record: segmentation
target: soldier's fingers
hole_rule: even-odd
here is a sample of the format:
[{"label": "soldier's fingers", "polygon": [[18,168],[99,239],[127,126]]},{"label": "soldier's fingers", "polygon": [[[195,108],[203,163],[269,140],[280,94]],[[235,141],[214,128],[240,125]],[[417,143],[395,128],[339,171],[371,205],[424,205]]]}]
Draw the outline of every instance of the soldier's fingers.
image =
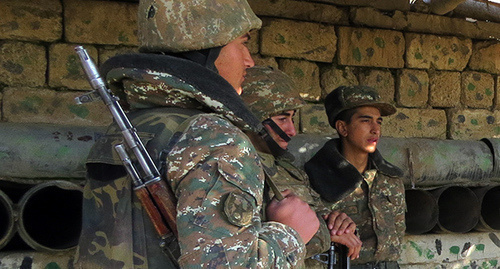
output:
[{"label": "soldier's fingers", "polygon": [[331,224],[331,231],[338,235],[340,235],[344,233],[345,232],[345,228],[348,226],[348,222],[344,227],[343,225],[346,220],[347,219],[350,223],[351,219],[344,213],[338,213],[337,211],[337,214],[331,214],[331,216],[329,219],[329,228]]},{"label": "soldier's fingers", "polygon": [[294,195],[292,191],[293,190],[287,189],[286,189],[280,193],[285,197],[292,195]]},{"label": "soldier's fingers", "polygon": [[325,219],[327,222],[329,230],[331,230],[335,229],[335,234],[339,226],[335,227],[335,223],[337,220],[340,214],[338,211],[333,211],[329,213]]},{"label": "soldier's fingers", "polygon": [[356,229],[356,224],[348,217],[346,217],[343,221],[340,227],[338,232],[343,233],[354,233],[354,232]]}]

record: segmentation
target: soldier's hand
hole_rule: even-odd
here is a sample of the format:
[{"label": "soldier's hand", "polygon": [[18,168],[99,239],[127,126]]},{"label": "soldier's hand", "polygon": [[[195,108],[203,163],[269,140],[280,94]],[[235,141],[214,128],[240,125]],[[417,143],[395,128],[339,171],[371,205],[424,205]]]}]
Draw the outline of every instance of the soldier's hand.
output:
[{"label": "soldier's hand", "polygon": [[289,190],[286,190],[282,192],[284,199],[280,201],[273,198],[266,208],[266,213],[268,220],[282,223],[291,227],[298,232],[304,242],[307,243],[314,235],[317,231],[320,224],[315,212],[311,209],[309,205]]},{"label": "soldier's hand", "polygon": [[354,233],[356,229],[356,225],[352,219],[345,214],[345,213],[337,211],[333,211],[328,214],[323,216],[327,224],[328,229],[330,230],[330,234],[331,236],[340,235],[347,233]]},{"label": "soldier's hand", "polygon": [[331,236],[331,241],[347,246],[349,250],[347,254],[348,257],[352,260],[359,258],[359,254],[361,249],[362,243],[358,236],[353,233],[345,233],[341,235],[339,235]]}]

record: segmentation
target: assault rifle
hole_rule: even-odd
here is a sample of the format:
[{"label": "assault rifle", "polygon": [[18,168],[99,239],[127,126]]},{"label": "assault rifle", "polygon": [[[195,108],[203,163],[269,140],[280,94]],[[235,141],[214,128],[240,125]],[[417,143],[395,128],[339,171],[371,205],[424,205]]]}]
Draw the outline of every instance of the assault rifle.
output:
[{"label": "assault rifle", "polygon": [[[328,269],[350,269],[350,259],[347,255],[348,251],[347,247],[343,245],[338,245],[336,248],[336,244],[332,241],[330,247],[327,253],[317,254],[311,257],[311,258],[320,262],[326,264]],[[337,259],[337,252],[339,256]]]},{"label": "assault rifle", "polygon": [[[118,98],[112,94],[106,86],[95,65],[85,49],[81,46],[76,46],[75,50],[80,59],[88,80],[94,91],[74,99],[79,104],[93,101],[101,98],[110,111],[116,123],[119,127],[122,133],[124,142],[115,146],[115,149],[121,160],[134,185],[134,191],[148,215],[161,239],[160,246],[165,250],[172,243],[176,244],[177,233],[176,216],[176,199],[170,188],[161,178],[159,171],[146,150],[135,129],[132,125],[118,102]],[[176,261],[175,255],[169,251],[166,251],[171,257],[174,262]],[[129,155],[129,151],[133,157],[132,159]]]}]

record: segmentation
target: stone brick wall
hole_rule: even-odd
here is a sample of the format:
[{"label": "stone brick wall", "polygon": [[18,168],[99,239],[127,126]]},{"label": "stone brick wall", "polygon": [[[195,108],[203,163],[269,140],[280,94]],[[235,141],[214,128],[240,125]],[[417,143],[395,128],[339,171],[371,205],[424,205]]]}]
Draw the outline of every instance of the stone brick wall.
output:
[{"label": "stone brick wall", "polygon": [[[479,139],[485,137],[499,137],[500,130],[500,24],[483,21],[470,22],[466,20],[411,11],[407,1],[324,0],[320,3],[310,1],[280,0],[248,0],[251,6],[263,21],[262,29],[252,33],[249,47],[257,64],[278,67],[295,79],[308,105],[301,110],[297,119],[300,132],[330,134],[334,132],[328,125],[321,100],[332,90],[341,85],[369,85],[378,89],[383,99],[394,104],[398,108],[398,112],[384,120],[384,135],[396,137],[426,137],[442,139]],[[100,63],[117,54],[137,51],[136,2],[84,0],[1,0],[0,6],[0,79],[1,122],[47,123],[83,125],[108,125],[112,119],[102,103],[76,105],[72,99],[90,89],[73,49],[76,44],[84,45],[94,59]]]}]

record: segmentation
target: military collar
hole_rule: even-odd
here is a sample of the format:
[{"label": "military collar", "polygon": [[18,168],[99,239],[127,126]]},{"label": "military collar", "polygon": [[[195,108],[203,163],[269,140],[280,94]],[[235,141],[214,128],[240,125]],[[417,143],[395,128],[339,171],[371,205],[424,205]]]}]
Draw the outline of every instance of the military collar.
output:
[{"label": "military collar", "polygon": [[120,84],[122,79],[141,79],[141,74],[158,74],[158,77],[162,76],[170,78],[174,83],[176,87],[184,91],[190,96],[205,106],[218,113],[222,114],[240,128],[257,132],[262,128],[260,121],[250,112],[240,97],[233,88],[223,77],[199,64],[182,58],[166,55],[142,53],[119,55],[111,58],[104,63],[101,68],[101,74],[106,75],[112,71],[123,74],[121,79],[116,79],[113,81],[108,81],[109,84],[113,83]]},{"label": "military collar", "polygon": [[[311,184],[316,191],[321,194],[322,198],[329,202],[335,202],[347,196],[350,192],[354,191],[359,184],[363,181],[363,177],[356,168],[345,159],[339,151],[340,143],[340,139],[336,138],[327,142],[305,165],[305,169],[309,177]],[[403,171],[386,161],[377,150],[373,153],[369,154],[369,162],[376,171],[391,177],[398,177],[403,175]]]}]

